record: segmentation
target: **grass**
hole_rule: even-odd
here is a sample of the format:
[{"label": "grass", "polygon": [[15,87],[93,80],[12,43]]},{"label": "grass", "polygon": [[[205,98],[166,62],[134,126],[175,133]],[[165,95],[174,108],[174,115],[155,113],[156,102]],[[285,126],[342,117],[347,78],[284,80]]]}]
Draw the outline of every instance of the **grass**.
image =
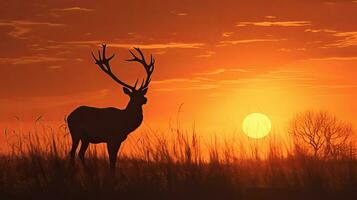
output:
[{"label": "grass", "polygon": [[101,146],[93,146],[86,154],[87,164],[85,168],[77,159],[75,166],[71,166],[68,159],[68,155],[70,140],[65,127],[53,128],[43,123],[36,123],[29,129],[21,128],[7,129],[4,133],[8,148],[0,157],[0,199],[324,199],[355,199],[357,195],[357,161],[352,148],[350,152],[343,157],[324,159],[315,159],[305,153],[295,151],[294,147],[286,144],[277,143],[275,139],[271,138],[264,144],[266,148],[263,153],[259,151],[259,142],[242,138],[230,139],[222,139],[215,137],[207,143],[195,130],[186,131],[181,128],[173,128],[164,133],[158,133],[148,130],[133,134],[124,145],[119,158],[116,176],[109,173],[106,153]]}]

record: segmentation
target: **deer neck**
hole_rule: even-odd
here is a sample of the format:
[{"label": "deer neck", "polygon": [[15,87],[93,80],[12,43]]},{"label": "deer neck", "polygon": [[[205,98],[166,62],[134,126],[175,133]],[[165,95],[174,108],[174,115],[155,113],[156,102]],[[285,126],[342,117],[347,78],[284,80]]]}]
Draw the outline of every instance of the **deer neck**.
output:
[{"label": "deer neck", "polygon": [[142,118],[142,105],[134,103],[134,101],[130,100],[125,110],[128,112],[132,113],[133,115],[138,117],[141,118]]}]

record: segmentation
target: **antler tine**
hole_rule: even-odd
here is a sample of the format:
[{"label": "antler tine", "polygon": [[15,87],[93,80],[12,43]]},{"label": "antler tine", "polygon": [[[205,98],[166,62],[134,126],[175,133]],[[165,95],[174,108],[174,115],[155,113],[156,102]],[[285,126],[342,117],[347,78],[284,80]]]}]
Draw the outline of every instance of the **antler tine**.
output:
[{"label": "antler tine", "polygon": [[134,57],[132,59],[128,59],[125,61],[135,61],[139,62],[144,65],[145,69],[148,71],[150,66],[154,64],[155,60],[153,59],[152,54],[150,60],[150,64],[147,64],[146,59],[145,61],[145,57],[143,53],[140,48],[134,48],[140,55],[141,59],[137,56],[130,50],[129,49],[130,54]]},{"label": "antler tine", "polygon": [[147,63],[145,59],[145,57],[143,53],[140,48],[134,48],[139,54],[141,58],[140,58],[136,55],[130,50],[129,49],[129,53],[134,57],[130,59],[125,60],[131,62],[131,61],[135,61],[141,63],[143,66],[147,74],[147,76],[146,80],[144,79],[139,89],[139,90],[143,90],[143,89],[147,88],[151,80],[151,75],[154,69],[154,66],[155,60],[151,54],[150,59],[150,64]]},{"label": "antler tine", "polygon": [[91,54],[94,60],[96,61],[95,64],[99,64],[99,60],[97,59],[93,53],[92,51]]},{"label": "antler tine", "polygon": [[144,55],[141,50],[140,48],[133,48],[137,51],[138,51],[141,57],[142,61],[146,64],[146,61]]},{"label": "antler tine", "polygon": [[94,58],[95,62],[100,68],[103,71],[108,75],[115,81],[121,85],[128,88],[132,90],[135,90],[135,87],[133,87],[125,83],[118,78],[112,73],[109,61],[116,55],[114,54],[108,58],[106,58],[106,44],[102,44],[102,49],[103,47],[102,55],[99,49],[98,52],[98,58],[96,58],[92,51],[92,57]]},{"label": "antler tine", "polygon": [[150,60],[150,65],[153,66],[155,62],[154,58],[153,57],[151,53]]},{"label": "antler tine", "polygon": [[140,87],[141,89],[144,85],[145,81],[144,77],[143,79]]},{"label": "antler tine", "polygon": [[[104,61],[101,56],[100,51],[99,49],[98,52],[98,57],[99,61],[103,61],[102,62]],[[103,64],[104,64],[104,63],[103,62]]]},{"label": "antler tine", "polygon": [[151,53],[150,67],[150,71],[153,71],[154,69],[155,60],[152,55]]},{"label": "antler tine", "polygon": [[105,57],[106,53],[106,44],[102,44],[102,48],[103,48],[102,54],[103,60],[106,60],[106,55]]},{"label": "antler tine", "polygon": [[114,54],[107,59],[109,61],[116,55]]},{"label": "antler tine", "polygon": [[143,62],[143,61],[136,56],[131,50],[129,50],[130,54],[134,57],[131,59],[130,59],[125,60],[131,62],[132,61],[136,61],[144,65],[146,64],[144,63]]},{"label": "antler tine", "polygon": [[138,81],[138,79],[137,79],[134,85],[134,88],[136,88]]}]

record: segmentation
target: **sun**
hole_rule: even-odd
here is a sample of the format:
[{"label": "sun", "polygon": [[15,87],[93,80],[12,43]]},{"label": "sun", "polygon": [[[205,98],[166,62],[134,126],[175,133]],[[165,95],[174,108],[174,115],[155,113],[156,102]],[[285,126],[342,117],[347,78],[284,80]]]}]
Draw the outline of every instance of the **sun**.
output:
[{"label": "sun", "polygon": [[265,115],[261,113],[251,113],[244,118],[242,126],[243,131],[247,136],[252,138],[259,139],[264,137],[269,134],[269,133],[271,130],[271,120]]}]

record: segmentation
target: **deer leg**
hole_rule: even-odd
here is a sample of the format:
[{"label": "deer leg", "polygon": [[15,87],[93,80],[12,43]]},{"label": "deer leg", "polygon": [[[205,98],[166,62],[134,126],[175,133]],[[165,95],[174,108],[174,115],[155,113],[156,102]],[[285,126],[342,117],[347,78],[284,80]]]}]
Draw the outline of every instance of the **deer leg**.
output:
[{"label": "deer leg", "polygon": [[87,141],[83,141],[82,139],[81,143],[81,147],[79,152],[79,156],[83,164],[84,165],[85,165],[85,161],[84,159],[85,153],[89,145],[89,142]]},{"label": "deer leg", "polygon": [[79,141],[79,138],[72,136],[72,147],[70,153],[70,158],[72,165],[74,162],[75,156],[77,147],[78,147],[80,139]]},{"label": "deer leg", "polygon": [[114,172],[115,170],[116,162],[117,158],[117,154],[120,146],[120,143],[107,143],[107,148],[109,156],[110,166],[111,171]]}]

